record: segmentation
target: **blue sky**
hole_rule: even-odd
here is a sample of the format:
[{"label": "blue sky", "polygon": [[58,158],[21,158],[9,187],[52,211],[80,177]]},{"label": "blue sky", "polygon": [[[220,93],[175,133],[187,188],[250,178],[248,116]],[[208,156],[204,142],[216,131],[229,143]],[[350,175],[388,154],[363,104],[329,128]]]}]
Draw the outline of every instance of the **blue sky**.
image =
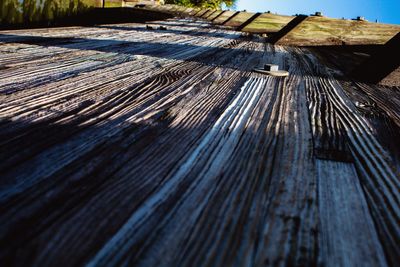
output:
[{"label": "blue sky", "polygon": [[364,16],[367,20],[375,22],[376,19],[382,23],[400,24],[400,0],[238,0],[236,6],[236,10],[243,10],[259,12],[265,12],[269,10],[273,13],[288,15],[301,14],[305,14],[307,15],[315,13],[315,11],[322,11],[325,16],[336,18],[355,18],[358,16]]}]

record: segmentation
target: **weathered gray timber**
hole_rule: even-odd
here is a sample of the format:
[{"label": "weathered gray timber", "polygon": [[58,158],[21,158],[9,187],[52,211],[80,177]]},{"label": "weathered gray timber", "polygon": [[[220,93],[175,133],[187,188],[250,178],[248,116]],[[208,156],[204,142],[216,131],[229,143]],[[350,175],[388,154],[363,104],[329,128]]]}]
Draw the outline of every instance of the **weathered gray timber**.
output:
[{"label": "weathered gray timber", "polygon": [[[391,125],[390,137],[398,135],[400,89],[336,79],[311,49],[265,44],[262,38],[244,36],[239,32],[214,27],[209,22],[184,19],[170,19],[146,24],[119,24],[0,32],[0,266],[324,266],[396,266],[400,259],[400,203],[399,146],[388,145],[385,125]],[[275,77],[251,72],[266,63],[275,64],[291,74],[287,77]],[[358,103],[369,103],[373,108],[368,112]],[[157,30],[162,25],[168,30]]]}]

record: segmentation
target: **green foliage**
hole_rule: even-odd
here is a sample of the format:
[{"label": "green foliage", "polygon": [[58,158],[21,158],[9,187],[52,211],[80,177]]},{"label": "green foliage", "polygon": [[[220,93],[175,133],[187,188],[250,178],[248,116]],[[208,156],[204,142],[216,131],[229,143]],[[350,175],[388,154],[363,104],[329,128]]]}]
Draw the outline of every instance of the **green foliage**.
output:
[{"label": "green foliage", "polygon": [[50,21],[67,16],[77,14],[78,12],[82,12],[92,7],[99,6],[100,0],[0,0],[0,24],[9,24],[28,23],[40,21]]},{"label": "green foliage", "polygon": [[237,0],[166,0],[165,3],[168,4],[173,4],[180,5],[188,7],[197,7],[206,8],[219,9],[224,5],[228,7],[233,7],[236,1]]}]

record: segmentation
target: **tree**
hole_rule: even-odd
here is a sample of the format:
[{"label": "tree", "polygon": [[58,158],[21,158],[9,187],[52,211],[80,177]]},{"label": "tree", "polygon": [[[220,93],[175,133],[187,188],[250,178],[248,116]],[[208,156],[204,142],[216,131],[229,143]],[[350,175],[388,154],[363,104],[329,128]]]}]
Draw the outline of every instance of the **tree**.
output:
[{"label": "tree", "polygon": [[224,5],[228,7],[231,7],[235,4],[236,0],[166,0],[165,3],[168,4],[173,4],[180,5],[188,7],[197,7],[206,8],[219,9]]}]

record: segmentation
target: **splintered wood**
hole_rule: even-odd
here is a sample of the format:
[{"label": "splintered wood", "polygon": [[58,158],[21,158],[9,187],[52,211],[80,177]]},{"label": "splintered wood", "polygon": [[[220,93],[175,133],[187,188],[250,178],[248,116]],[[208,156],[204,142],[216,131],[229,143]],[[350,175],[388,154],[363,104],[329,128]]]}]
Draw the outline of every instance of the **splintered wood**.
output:
[{"label": "splintered wood", "polygon": [[[209,23],[175,19],[146,24],[122,24],[0,32],[0,184],[0,266],[329,266],[395,266],[400,260],[400,185],[398,147],[391,147],[380,135],[378,118],[370,114],[378,110],[392,126],[391,130],[398,134],[400,89],[335,80],[309,49],[268,45],[255,37],[251,40],[233,31],[213,28]],[[266,63],[276,64],[291,74],[287,77],[276,77],[254,73],[253,69]],[[375,105],[368,114],[357,107],[359,99]]]}]

